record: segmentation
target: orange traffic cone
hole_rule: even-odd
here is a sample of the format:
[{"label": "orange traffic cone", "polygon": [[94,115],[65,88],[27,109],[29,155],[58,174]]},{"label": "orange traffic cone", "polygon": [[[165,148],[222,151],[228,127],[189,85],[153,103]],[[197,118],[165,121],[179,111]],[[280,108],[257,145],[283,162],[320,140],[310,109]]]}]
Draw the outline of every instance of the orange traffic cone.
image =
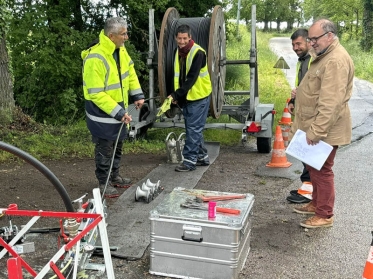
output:
[{"label": "orange traffic cone", "polygon": [[272,153],[272,158],[270,163],[266,164],[267,167],[280,168],[284,168],[288,167],[292,165],[292,163],[288,162],[287,159],[285,152],[284,144],[282,136],[281,127],[277,125],[276,129],[275,138]]},{"label": "orange traffic cone", "polygon": [[291,99],[287,99],[286,105],[283,112],[283,115],[280,121],[279,120],[279,124],[284,125],[291,125],[292,123],[291,119],[291,115],[288,108],[288,103],[290,100]]},{"label": "orange traffic cone", "polygon": [[[365,279],[373,279],[373,239],[371,245],[371,247],[368,256],[363,273],[362,278]],[[372,230],[372,234],[373,236],[373,232]]]},{"label": "orange traffic cone", "polygon": [[286,149],[289,143],[289,138],[290,126],[285,126],[281,128],[282,132],[282,135],[284,143],[284,146]]}]

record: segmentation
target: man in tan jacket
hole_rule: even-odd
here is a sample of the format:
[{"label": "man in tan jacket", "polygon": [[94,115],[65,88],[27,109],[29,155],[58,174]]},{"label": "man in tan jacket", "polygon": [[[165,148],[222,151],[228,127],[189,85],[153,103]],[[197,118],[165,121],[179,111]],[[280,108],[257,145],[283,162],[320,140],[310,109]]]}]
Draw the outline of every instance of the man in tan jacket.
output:
[{"label": "man in tan jacket", "polygon": [[297,104],[295,108],[295,120],[291,130],[290,137],[299,129],[306,132],[306,140],[308,145],[316,145],[321,139],[334,147],[320,171],[307,165],[313,186],[312,201],[301,207],[293,208],[296,213],[315,215],[299,224],[303,227],[309,228],[328,227],[333,226],[333,212],[335,196],[334,181],[334,175],[332,168],[338,146],[350,143],[352,130],[351,117],[348,102],[352,94],[354,71],[353,61],[338,39],[336,26],[329,19],[320,19],[313,23],[309,30],[308,39],[312,47],[310,51],[312,62],[308,71],[297,89]]}]

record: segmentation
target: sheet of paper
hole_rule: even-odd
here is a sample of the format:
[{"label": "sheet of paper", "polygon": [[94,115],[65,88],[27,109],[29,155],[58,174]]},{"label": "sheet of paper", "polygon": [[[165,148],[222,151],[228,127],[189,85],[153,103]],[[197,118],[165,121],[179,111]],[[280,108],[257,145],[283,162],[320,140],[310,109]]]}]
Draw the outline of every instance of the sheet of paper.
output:
[{"label": "sheet of paper", "polygon": [[332,146],[328,144],[323,141],[319,141],[319,143],[315,145],[308,145],[306,139],[306,133],[298,129],[287,147],[285,152],[290,155],[298,159],[308,165],[309,165],[318,170],[320,170],[323,165],[331,152],[333,148]]}]

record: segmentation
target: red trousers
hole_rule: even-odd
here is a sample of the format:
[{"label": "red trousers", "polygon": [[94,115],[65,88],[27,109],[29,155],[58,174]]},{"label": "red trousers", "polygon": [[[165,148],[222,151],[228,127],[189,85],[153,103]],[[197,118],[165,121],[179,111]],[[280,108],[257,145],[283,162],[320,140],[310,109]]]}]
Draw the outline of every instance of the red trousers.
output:
[{"label": "red trousers", "polygon": [[333,211],[335,198],[334,175],[332,168],[334,160],[338,146],[333,146],[333,149],[322,167],[319,171],[307,165],[307,169],[310,175],[313,187],[312,199],[312,203],[316,208],[315,215],[322,218],[329,218],[333,216]]}]

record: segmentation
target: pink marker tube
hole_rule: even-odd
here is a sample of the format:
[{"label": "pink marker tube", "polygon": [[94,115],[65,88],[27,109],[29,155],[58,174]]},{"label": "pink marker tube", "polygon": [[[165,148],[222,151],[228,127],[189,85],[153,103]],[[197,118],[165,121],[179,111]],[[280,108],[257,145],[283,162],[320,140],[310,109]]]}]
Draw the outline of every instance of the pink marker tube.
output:
[{"label": "pink marker tube", "polygon": [[216,216],[216,202],[214,201],[209,201],[208,206],[208,218],[215,218]]}]

